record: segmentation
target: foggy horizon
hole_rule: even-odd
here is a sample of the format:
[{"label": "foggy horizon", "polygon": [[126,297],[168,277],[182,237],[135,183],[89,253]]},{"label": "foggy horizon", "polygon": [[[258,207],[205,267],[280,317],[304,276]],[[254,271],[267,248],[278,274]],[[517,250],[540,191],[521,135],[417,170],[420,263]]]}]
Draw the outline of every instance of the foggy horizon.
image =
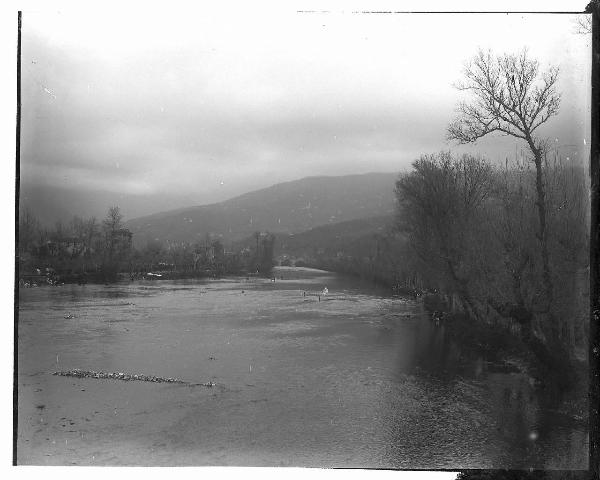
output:
[{"label": "foggy horizon", "polygon": [[[106,14],[24,13],[22,33],[21,204],[50,222],[73,214],[99,216],[111,203],[120,205],[127,219],[181,207],[216,203],[258,189],[311,176],[404,171],[418,156],[448,150],[481,154],[495,162],[514,157],[522,147],[516,139],[493,136],[466,147],[445,140],[446,128],[462,95],[453,85],[461,79],[463,66],[481,47],[499,54],[520,52],[525,47],[544,71],[549,65],[560,65],[559,90],[564,94],[560,112],[542,131],[569,160],[585,161],[586,143],[577,132],[588,131],[589,38],[575,33],[574,15],[453,15],[416,15],[371,16],[347,13],[318,14],[287,12],[275,23],[257,13],[236,16],[209,9],[199,18],[167,14],[112,17]],[[520,34],[505,39],[507,28]]]}]

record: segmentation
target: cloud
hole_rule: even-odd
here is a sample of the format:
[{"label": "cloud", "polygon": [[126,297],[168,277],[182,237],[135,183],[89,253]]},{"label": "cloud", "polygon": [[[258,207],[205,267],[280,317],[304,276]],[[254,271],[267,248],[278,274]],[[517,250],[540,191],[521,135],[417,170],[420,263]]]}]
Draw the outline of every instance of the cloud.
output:
[{"label": "cloud", "polygon": [[[292,15],[285,13],[274,22],[265,17],[241,17],[210,11],[201,18],[142,16],[133,21],[128,16],[93,18],[89,17],[25,13],[23,25],[23,93],[21,165],[23,178],[31,183],[141,195],[189,195],[201,201],[218,200],[259,187],[308,175],[392,171],[404,168],[421,154],[452,147],[445,142],[445,127],[460,96],[451,83],[460,78],[462,63],[480,47],[513,51],[525,45],[545,63],[561,63],[562,112],[546,132],[566,144],[580,144],[587,133],[587,87],[589,48],[584,37],[573,35],[568,19],[549,16],[433,16]],[[497,159],[513,152],[516,142],[492,137],[473,147]],[[508,28],[516,34],[506,38]]]}]

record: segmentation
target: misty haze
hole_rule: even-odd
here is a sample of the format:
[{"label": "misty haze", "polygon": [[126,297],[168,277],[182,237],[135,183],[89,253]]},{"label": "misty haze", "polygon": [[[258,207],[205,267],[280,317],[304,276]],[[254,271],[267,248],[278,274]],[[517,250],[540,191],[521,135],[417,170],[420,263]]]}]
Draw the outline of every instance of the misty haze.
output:
[{"label": "misty haze", "polygon": [[195,14],[22,13],[20,179],[18,240],[18,376],[17,463],[25,465],[196,465],[342,467],[422,469],[504,468],[561,470],[588,469],[589,195],[591,35],[584,15],[414,14],[371,15],[350,12],[226,11],[210,8]]}]

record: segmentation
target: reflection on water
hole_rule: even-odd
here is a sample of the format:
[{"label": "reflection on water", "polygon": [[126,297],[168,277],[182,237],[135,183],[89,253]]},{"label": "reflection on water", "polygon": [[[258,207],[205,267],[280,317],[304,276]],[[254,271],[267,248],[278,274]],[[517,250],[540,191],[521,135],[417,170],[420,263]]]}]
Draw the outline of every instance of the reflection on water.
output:
[{"label": "reflection on water", "polygon": [[[443,327],[434,327],[418,302],[402,298],[390,298],[381,291],[352,279],[309,269],[278,268],[275,281],[239,278],[210,281],[162,281],[103,286],[94,285],[31,289],[21,291],[19,330],[19,462],[37,464],[270,465],[424,468],[586,468],[588,442],[585,424],[559,412],[562,398],[536,391],[527,376],[486,362],[484,358],[466,361],[460,346],[448,339]],[[53,377],[52,370],[75,368],[179,377],[194,384],[213,380],[218,387],[210,389]],[[330,293],[318,297],[326,285]]]}]

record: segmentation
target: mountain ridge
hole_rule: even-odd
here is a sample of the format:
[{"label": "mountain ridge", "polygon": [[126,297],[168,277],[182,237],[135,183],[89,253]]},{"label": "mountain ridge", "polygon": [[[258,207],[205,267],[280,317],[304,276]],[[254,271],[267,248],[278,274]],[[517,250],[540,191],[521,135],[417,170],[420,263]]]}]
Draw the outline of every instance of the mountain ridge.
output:
[{"label": "mountain ridge", "polygon": [[221,202],[173,209],[127,220],[124,225],[134,233],[135,242],[138,246],[153,240],[164,242],[193,241],[200,240],[207,235],[219,237],[228,242],[241,239],[255,231],[270,231],[274,233],[297,233],[322,225],[357,219],[392,214],[394,207],[394,185],[397,174],[389,172],[370,172],[372,173],[337,176],[311,176],[296,180],[278,183],[265,188],[245,193]]},{"label": "mountain ridge", "polygon": [[341,179],[355,177],[387,175],[394,176],[394,182],[398,172],[367,172],[362,174],[332,175],[318,175],[303,177],[299,179],[280,182],[255,190],[243,193],[221,201],[201,204],[191,205],[183,207],[179,207],[167,210],[163,210],[147,214],[134,217],[127,221],[136,221],[145,218],[167,214],[181,213],[190,209],[195,209],[215,206],[231,202],[252,195],[256,193],[270,190],[276,187],[288,185],[310,180],[333,179]]}]

